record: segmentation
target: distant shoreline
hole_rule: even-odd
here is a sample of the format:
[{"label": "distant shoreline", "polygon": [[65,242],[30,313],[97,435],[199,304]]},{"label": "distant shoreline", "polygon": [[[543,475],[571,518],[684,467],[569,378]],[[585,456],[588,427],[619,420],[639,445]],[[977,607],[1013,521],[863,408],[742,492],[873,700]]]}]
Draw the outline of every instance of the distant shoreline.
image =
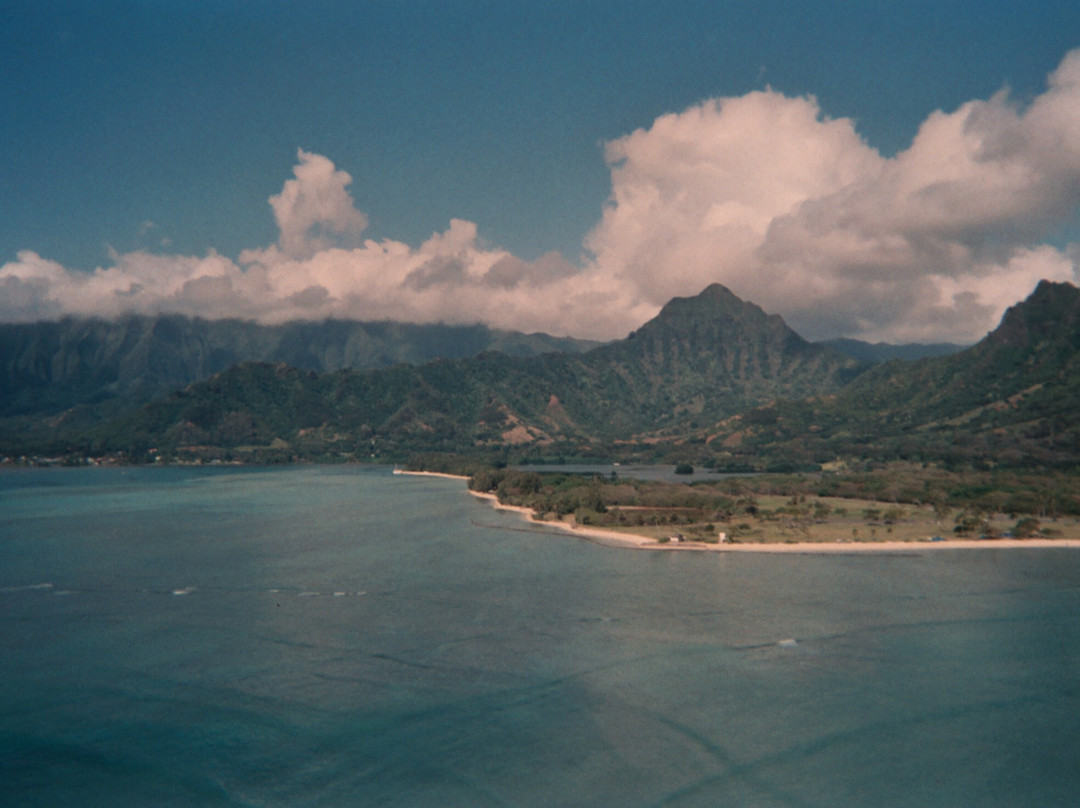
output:
[{"label": "distant shoreline", "polygon": [[438,477],[452,479],[468,481],[469,477],[465,475],[458,475],[449,473],[425,471],[403,470],[395,468],[393,474],[400,475]]},{"label": "distant shoreline", "polygon": [[[970,549],[1011,549],[1080,548],[1080,540],[1042,538],[1020,539],[958,539],[906,541],[856,542],[806,542],[710,543],[697,541],[661,542],[652,537],[561,522],[535,520],[535,511],[531,508],[500,503],[496,495],[468,490],[472,496],[489,502],[494,509],[515,512],[535,526],[546,527],[605,546],[629,549],[666,551],[742,552],[803,554],[810,553],[834,554],[876,552],[909,552],[915,550]],[[395,470],[395,474],[438,477],[468,481],[467,476],[436,472]]]}]

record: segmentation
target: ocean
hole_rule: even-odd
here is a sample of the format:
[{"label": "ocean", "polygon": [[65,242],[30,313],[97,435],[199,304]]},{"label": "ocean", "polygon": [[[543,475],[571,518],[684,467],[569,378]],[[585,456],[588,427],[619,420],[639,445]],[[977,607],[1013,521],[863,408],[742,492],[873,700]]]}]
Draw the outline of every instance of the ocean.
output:
[{"label": "ocean", "polygon": [[800,808],[919,806],[1073,806],[1080,802],[1080,550],[913,550],[894,554],[764,555],[617,550],[542,529],[467,495],[460,480],[391,475],[385,468],[295,467],[278,469],[134,468],[12,470],[0,473],[0,806],[732,806]]}]

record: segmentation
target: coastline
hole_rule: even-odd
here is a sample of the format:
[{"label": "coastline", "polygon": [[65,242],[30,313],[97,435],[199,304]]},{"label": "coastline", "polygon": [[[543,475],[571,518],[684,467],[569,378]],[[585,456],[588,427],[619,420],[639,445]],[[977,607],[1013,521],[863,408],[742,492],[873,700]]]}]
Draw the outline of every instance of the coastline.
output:
[{"label": "coastline", "polygon": [[653,537],[565,523],[533,520],[534,510],[525,507],[506,505],[498,502],[496,495],[469,490],[473,496],[488,501],[494,509],[516,512],[536,526],[550,528],[606,546],[645,550],[667,551],[795,553],[907,552],[926,549],[934,550],[953,549],[1080,548],[1080,539],[951,539],[940,541],[834,542],[711,543],[688,541],[673,543],[660,543]]},{"label": "coastline", "polygon": [[[534,526],[548,528],[605,546],[628,549],[683,552],[819,553],[834,554],[877,552],[893,553],[928,550],[969,549],[1021,549],[1080,548],[1080,539],[1033,538],[1029,539],[949,539],[937,541],[819,542],[712,543],[689,541],[662,543],[652,537],[561,522],[534,520],[535,512],[529,507],[500,504],[495,494],[467,490],[472,496],[487,501],[494,509],[515,512]],[[458,480],[469,480],[466,476],[435,472],[394,470],[396,474],[439,477]]]},{"label": "coastline", "polygon": [[425,471],[404,470],[395,468],[392,473],[396,475],[419,476],[435,477],[459,480],[467,481],[470,477],[463,475],[457,475],[448,473]]}]

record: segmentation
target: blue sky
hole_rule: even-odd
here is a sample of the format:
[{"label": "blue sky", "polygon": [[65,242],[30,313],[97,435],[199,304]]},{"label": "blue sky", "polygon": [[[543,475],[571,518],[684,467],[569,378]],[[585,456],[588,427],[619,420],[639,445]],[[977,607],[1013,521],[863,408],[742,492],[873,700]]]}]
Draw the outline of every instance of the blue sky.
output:
[{"label": "blue sky", "polygon": [[[992,326],[1002,307],[1030,293],[1034,259],[1017,254],[1047,248],[1057,279],[1074,277],[1078,225],[1074,196],[1032,212],[1020,211],[1016,227],[996,211],[976,241],[956,236],[973,254],[966,265],[937,267],[933,288],[908,280],[900,297],[921,318],[919,327],[903,325],[885,311],[898,296],[882,287],[887,267],[860,259],[844,276],[862,272],[859,290],[820,269],[836,250],[819,248],[820,255],[796,271],[789,257],[749,262],[748,255],[783,252],[777,245],[749,244],[742,254],[693,243],[693,212],[665,224],[683,245],[667,255],[645,246],[637,255],[620,254],[627,232],[664,243],[664,214],[613,215],[605,226],[605,208],[618,207],[619,165],[626,189],[651,185],[671,192],[671,174],[653,164],[639,171],[655,148],[673,148],[654,124],[699,108],[711,99],[753,98],[762,103],[740,118],[744,134],[788,125],[781,107],[765,99],[815,99],[817,122],[850,119],[849,129],[885,162],[908,151],[921,127],[938,110],[953,113],[971,101],[990,102],[1004,87],[1010,92],[1003,106],[1022,114],[1047,91],[1049,77],[1080,42],[1080,3],[1056,2],[9,2],[0,4],[0,277],[7,270],[9,299],[0,319],[48,317],[68,312],[115,314],[121,273],[131,308],[223,315],[212,301],[237,296],[226,310],[267,320],[306,315],[299,303],[290,307],[251,302],[256,271],[277,279],[283,223],[268,203],[292,178],[318,197],[318,183],[345,194],[362,217],[338,226],[308,210],[298,222],[336,237],[318,246],[360,249],[365,242],[406,246],[415,259],[393,290],[357,280],[351,286],[334,278],[380,273],[366,255],[327,281],[329,253],[291,254],[288,278],[305,273],[306,285],[274,280],[277,295],[307,301],[309,316],[475,319],[592,336],[620,336],[674,294],[690,294],[714,280],[782,315],[811,337],[846,335],[900,339],[968,338]],[[84,312],[64,299],[56,275],[113,270],[111,299]],[[620,310],[576,328],[582,315],[560,316],[551,307],[525,310],[525,297],[580,295],[588,307]],[[757,209],[758,230],[793,214],[793,206],[840,193],[825,168],[813,188],[787,206]],[[802,271],[809,280],[795,301],[768,299],[769,280]],[[742,189],[704,201],[714,212],[747,207]],[[639,131],[654,140],[618,157],[610,145]],[[849,184],[891,169],[872,166],[863,157]],[[714,115],[706,132],[732,131],[735,116]],[[30,277],[53,278],[53,292],[27,291]],[[402,302],[402,292],[432,290],[433,300]],[[496,287],[489,307],[462,303]],[[455,280],[484,276],[486,285],[443,287]],[[1010,249],[988,250],[999,227]],[[142,294],[159,278],[168,295]],[[815,140],[791,123],[791,140]],[[449,245],[423,247],[436,233]],[[564,284],[575,270],[591,277]],[[964,325],[943,328],[943,314]],[[219,263],[193,268],[210,254]]]}]

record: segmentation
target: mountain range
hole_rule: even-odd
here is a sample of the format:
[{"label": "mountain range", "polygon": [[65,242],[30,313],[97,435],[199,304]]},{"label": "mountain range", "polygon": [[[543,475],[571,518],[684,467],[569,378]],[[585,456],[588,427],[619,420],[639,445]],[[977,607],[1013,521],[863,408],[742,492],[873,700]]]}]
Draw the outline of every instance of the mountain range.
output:
[{"label": "mountain range", "polygon": [[1007,310],[999,326],[978,344],[956,354],[911,362],[895,361],[875,366],[834,395],[799,401],[777,402],[737,416],[720,425],[709,439],[739,455],[761,454],[826,460],[837,456],[915,459],[961,463],[1072,467],[1080,457],[1080,290],[1071,284],[1042,281],[1029,298]]},{"label": "mountain range", "polygon": [[833,348],[850,357],[875,364],[895,359],[915,360],[925,358],[944,356],[959,352],[970,346],[952,343],[934,343],[930,344],[912,343],[905,344],[873,343],[847,338],[825,340],[823,344]]},{"label": "mountain range", "polygon": [[[840,456],[921,457],[959,462],[1062,463],[1078,457],[1075,368],[1080,343],[1080,294],[1073,285],[1042,282],[1030,298],[1009,310],[999,327],[980,343],[957,353],[871,365],[827,345],[806,342],[780,319],[715,284],[694,297],[672,299],[655,318],[623,340],[594,347],[573,343],[568,351],[537,353],[546,342],[534,335],[525,356],[484,349],[478,355],[367,369],[333,369],[326,358],[343,352],[305,350],[311,339],[297,339],[293,355],[279,346],[269,362],[240,362],[102,426],[82,425],[71,411],[53,417],[59,437],[43,448],[83,453],[124,452],[134,459],[159,456],[236,458],[260,461],[301,458],[398,460],[418,452],[485,452],[518,459],[570,456],[676,459],[734,468],[821,464]],[[179,321],[159,320],[161,345],[184,345],[166,331]],[[24,449],[9,435],[0,452]],[[203,351],[206,368],[215,354]],[[307,355],[319,361],[286,360]]]},{"label": "mountain range", "polygon": [[24,429],[33,427],[36,418],[65,414],[65,423],[87,425],[125,413],[247,360],[284,364],[316,372],[387,367],[400,363],[418,364],[438,358],[462,358],[490,350],[521,357],[548,352],[578,352],[598,346],[597,342],[489,329],[482,325],[460,326],[330,320],[267,326],[240,320],[207,320],[176,315],[146,316],[131,315],[112,320],[67,318],[61,321],[0,325],[0,435],[4,430],[4,418]]},{"label": "mountain range", "polygon": [[551,353],[519,358],[490,350],[472,358],[320,374],[281,363],[242,363],[152,405],[102,431],[102,449],[184,451],[184,447],[275,447],[304,456],[398,456],[415,451],[466,451],[482,447],[542,447],[664,440],[780,396],[796,396],[837,389],[864,368],[862,364],[831,349],[806,342],[781,321],[715,285],[694,298],[672,300],[657,317],[625,339],[578,354]]}]

